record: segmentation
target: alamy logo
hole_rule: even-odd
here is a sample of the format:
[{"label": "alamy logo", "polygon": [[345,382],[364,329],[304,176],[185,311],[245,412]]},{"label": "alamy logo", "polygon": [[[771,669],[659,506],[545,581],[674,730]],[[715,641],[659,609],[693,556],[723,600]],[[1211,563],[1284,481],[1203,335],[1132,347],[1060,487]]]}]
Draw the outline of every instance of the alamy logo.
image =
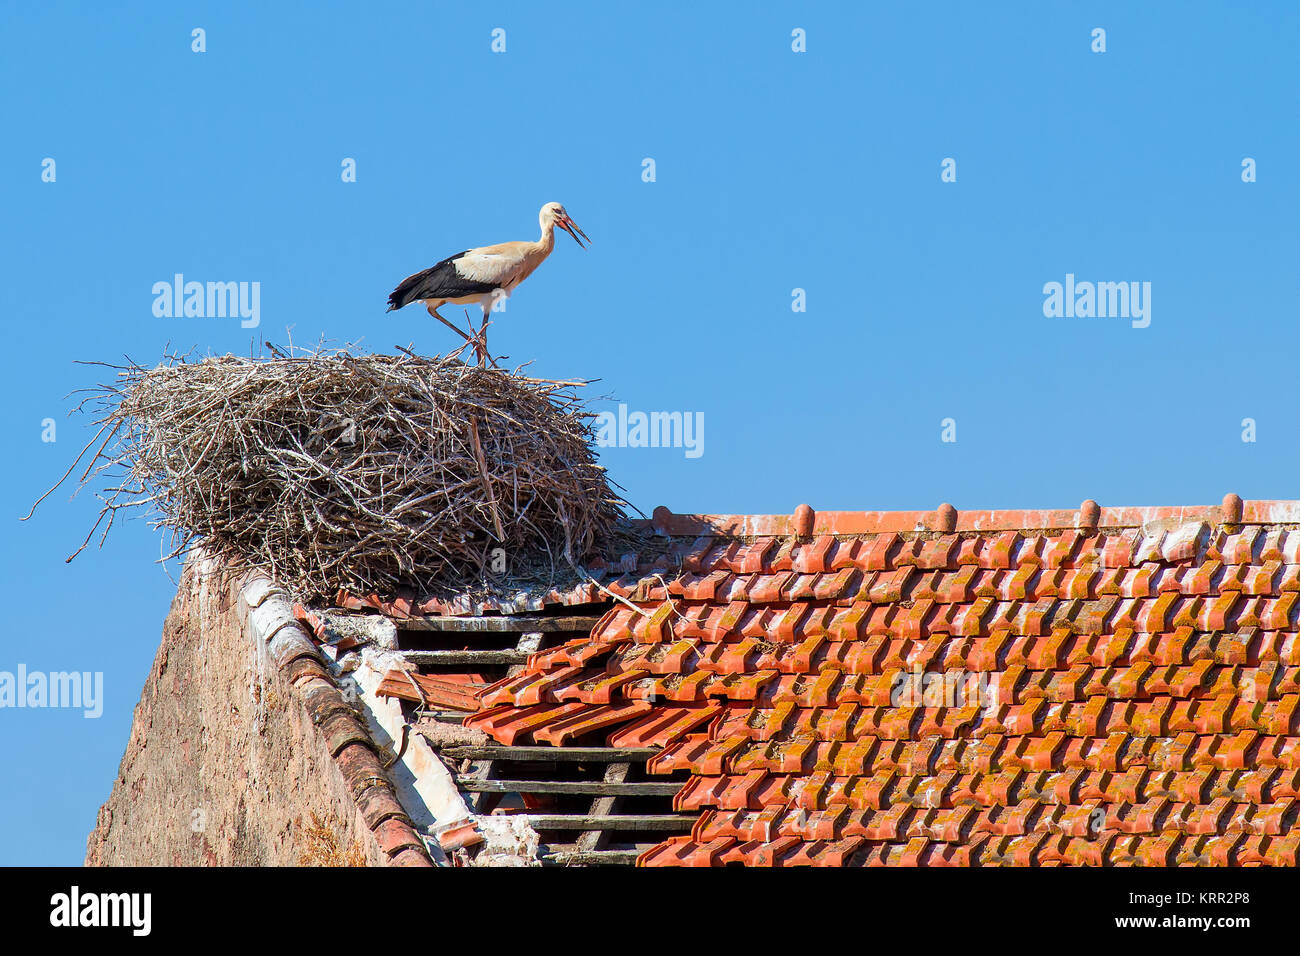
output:
[{"label": "alamy logo", "polygon": [[243,328],[256,328],[260,323],[260,282],[236,281],[214,282],[185,281],[183,274],[177,273],[171,282],[159,281],[153,284],[153,316],[161,318],[179,318],[183,317],[210,318],[239,317]]},{"label": "alamy logo", "polygon": [[1138,282],[1076,281],[1073,273],[1067,273],[1064,283],[1049,281],[1043,287],[1044,300],[1043,313],[1045,317],[1114,318],[1131,318],[1133,328],[1146,328],[1151,322],[1151,281]]},{"label": "alamy logo", "polygon": [[928,671],[914,666],[910,672],[901,670],[894,674],[891,684],[890,704],[894,707],[960,708],[975,707],[989,712],[999,706],[999,688],[997,680],[984,672],[968,672],[960,670]]},{"label": "alamy logo", "polygon": [[684,448],[686,459],[699,458],[703,453],[704,412],[633,411],[629,413],[626,404],[619,404],[617,413],[605,410],[596,415],[596,446],[601,447],[661,447]]},{"label": "alamy logo", "polygon": [[150,893],[82,893],[77,885],[73,885],[68,893],[56,893],[51,898],[50,926],[62,928],[89,927],[129,927],[137,937],[150,935],[151,929],[151,913],[152,899]]},{"label": "alamy logo", "polygon": [[0,671],[0,708],[35,708],[82,709],[84,718],[99,718],[103,711],[103,672],[29,672],[24,664],[18,664],[16,672]]}]

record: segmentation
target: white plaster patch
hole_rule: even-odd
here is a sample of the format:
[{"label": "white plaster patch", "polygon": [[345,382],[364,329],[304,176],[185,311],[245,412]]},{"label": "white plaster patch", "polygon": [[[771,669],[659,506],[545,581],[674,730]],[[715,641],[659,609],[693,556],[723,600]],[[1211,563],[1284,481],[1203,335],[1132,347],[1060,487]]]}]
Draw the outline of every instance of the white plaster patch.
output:
[{"label": "white plaster patch", "polygon": [[[421,735],[411,730],[403,757],[387,771],[396,789],[399,800],[418,830],[427,835],[454,824],[474,819],[450,772]],[[361,700],[373,740],[391,750],[400,746],[402,727],[407,723],[397,699],[378,696],[376,692],[386,672],[405,663],[400,654],[367,645],[361,649],[360,662],[351,675],[362,689]],[[436,862],[445,859],[436,843],[429,848]]]},{"label": "white plaster patch", "polygon": [[1132,563],[1139,564],[1148,561],[1152,561],[1161,557],[1161,544],[1166,534],[1165,530],[1157,525],[1144,525],[1141,530],[1142,536],[1135,549]]},{"label": "white plaster patch", "polygon": [[478,830],[485,837],[485,842],[474,859],[472,866],[497,867],[534,867],[542,865],[539,856],[540,838],[536,830],[530,824],[526,815],[518,814],[502,814],[478,817]]},{"label": "white plaster patch", "polygon": [[1276,501],[1271,503],[1264,509],[1265,513],[1263,520],[1269,523],[1276,523],[1280,524],[1300,522],[1300,501]]},{"label": "white plaster patch", "polygon": [[332,644],[340,643],[345,637],[364,644],[373,644],[381,648],[392,649],[397,648],[397,627],[393,621],[381,614],[341,614],[327,611],[313,610],[312,612],[320,619],[324,629],[326,642]]},{"label": "white plaster patch", "polygon": [[1281,538],[1280,549],[1284,562],[1288,564],[1300,563],[1300,530],[1292,529],[1284,532]]},{"label": "white plaster patch", "polygon": [[249,614],[249,626],[262,642],[269,642],[282,630],[291,626],[302,633],[297,621],[292,612],[292,607],[284,597],[267,595],[259,604],[251,607]]},{"label": "white plaster patch", "polygon": [[1209,525],[1202,521],[1188,521],[1166,533],[1160,546],[1160,554],[1166,561],[1177,562],[1196,556],[1202,544],[1202,538],[1208,539]]},{"label": "white plaster patch", "polygon": [[279,594],[283,596],[287,593],[267,577],[257,577],[248,582],[241,591],[241,597],[250,609],[259,607],[271,594]]}]

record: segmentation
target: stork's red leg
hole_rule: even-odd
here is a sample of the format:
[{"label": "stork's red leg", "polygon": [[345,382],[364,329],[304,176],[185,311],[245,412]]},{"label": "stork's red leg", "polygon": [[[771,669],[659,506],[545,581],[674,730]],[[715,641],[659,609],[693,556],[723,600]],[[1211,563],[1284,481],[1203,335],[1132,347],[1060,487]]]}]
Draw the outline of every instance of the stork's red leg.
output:
[{"label": "stork's red leg", "polygon": [[488,324],[487,311],[484,312],[482,325],[476,330],[467,310],[466,311],[467,323],[473,334],[473,342],[479,366],[487,366],[489,357],[486,340],[486,329]]},{"label": "stork's red leg", "polygon": [[477,338],[481,345],[481,364],[489,364],[491,360],[488,348],[486,334],[489,323],[488,312],[486,309],[483,315],[483,320],[480,328],[477,334]]},{"label": "stork's red leg", "polygon": [[426,307],[430,315],[436,318],[463,338],[467,343],[471,341],[471,337],[437,312],[436,308],[431,305],[427,305]]}]

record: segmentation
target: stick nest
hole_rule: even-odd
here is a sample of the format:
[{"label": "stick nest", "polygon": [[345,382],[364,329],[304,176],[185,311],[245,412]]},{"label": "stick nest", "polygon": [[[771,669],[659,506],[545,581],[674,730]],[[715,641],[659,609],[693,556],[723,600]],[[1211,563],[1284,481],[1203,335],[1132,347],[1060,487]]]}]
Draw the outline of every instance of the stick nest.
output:
[{"label": "stick nest", "polygon": [[577,565],[618,532],[624,504],[595,460],[591,414],[582,409],[570,383],[553,382],[439,356],[353,354],[345,350],[298,350],[265,358],[211,357],[192,362],[173,356],[159,367],[117,366],[117,382],[97,388],[83,405],[97,403],[100,431],[81,456],[107,434],[79,481],[83,487],[105,473],[115,478],[99,494],[105,505],[87,543],[107,517],[100,544],[120,509],[142,507],[175,535],[170,556],[182,555],[197,543],[232,567],[262,567],[305,597],[334,597],[341,588],[356,593],[434,592],[488,583],[504,558],[512,579],[544,579]]}]

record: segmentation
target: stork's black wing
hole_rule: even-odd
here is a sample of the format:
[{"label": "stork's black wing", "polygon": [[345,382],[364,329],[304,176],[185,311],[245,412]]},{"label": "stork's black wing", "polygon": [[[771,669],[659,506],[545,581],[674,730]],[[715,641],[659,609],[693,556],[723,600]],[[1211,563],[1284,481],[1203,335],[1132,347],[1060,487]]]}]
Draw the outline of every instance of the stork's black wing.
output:
[{"label": "stork's black wing", "polygon": [[399,309],[413,302],[425,299],[450,299],[470,295],[491,293],[497,286],[466,278],[458,273],[454,264],[455,260],[466,254],[470,250],[465,250],[441,261],[429,268],[410,276],[402,281],[388,297],[388,311]]}]

